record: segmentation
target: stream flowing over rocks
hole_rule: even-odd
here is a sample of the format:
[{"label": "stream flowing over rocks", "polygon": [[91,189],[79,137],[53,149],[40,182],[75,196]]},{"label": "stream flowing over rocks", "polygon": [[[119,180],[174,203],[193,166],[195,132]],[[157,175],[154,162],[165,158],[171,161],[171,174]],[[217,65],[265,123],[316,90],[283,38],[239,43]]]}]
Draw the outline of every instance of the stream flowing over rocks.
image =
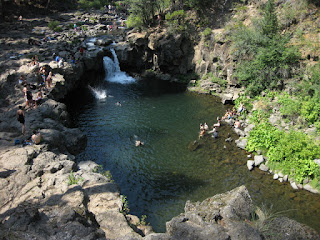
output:
[{"label": "stream flowing over rocks", "polygon": [[[97,172],[98,165],[91,161],[76,163],[75,155],[86,147],[86,137],[79,129],[73,128],[66,105],[62,103],[70,92],[77,88],[87,86],[98,74],[103,73],[103,56],[112,54],[107,50],[114,37],[101,37],[96,40],[96,45],[91,45],[83,55],[77,52],[79,45],[71,45],[66,42],[74,40],[67,30],[61,33],[54,41],[40,46],[27,47],[25,36],[18,35],[31,27],[27,23],[12,31],[22,42],[17,50],[25,54],[37,54],[41,60],[41,64],[53,72],[53,87],[43,99],[43,103],[35,109],[26,109],[26,131],[25,136],[20,135],[21,126],[15,118],[18,105],[24,105],[23,95],[20,88],[16,83],[21,74],[26,76],[28,82],[35,83],[35,75],[26,65],[28,60],[22,57],[15,59],[2,56],[1,63],[0,93],[1,97],[0,138],[0,231],[1,239],[117,239],[127,240],[132,239],[164,240],[179,239],[263,239],[267,236],[275,234],[281,239],[319,239],[320,235],[312,229],[287,218],[280,217],[269,219],[265,218],[264,213],[255,208],[248,192],[244,186],[196,203],[187,202],[184,213],[167,222],[167,233],[153,233],[151,227],[142,225],[137,217],[123,214],[123,202],[118,185],[104,175]],[[155,70],[171,74],[185,74],[193,69],[193,53],[190,49],[191,44],[185,36],[170,37],[161,33],[148,36],[149,42],[137,33],[129,33],[127,45],[123,42],[115,47],[121,64],[129,70],[137,69],[144,64],[138,48],[150,48],[154,54],[148,56]],[[38,129],[44,139],[39,145],[13,145],[14,139],[21,139],[31,135],[32,129]],[[54,52],[66,58],[70,52],[75,52],[78,62],[74,65],[66,61],[61,69],[51,57]],[[100,27],[91,26],[88,31],[92,35],[107,32]],[[15,47],[14,39],[4,39],[4,43]],[[163,80],[170,78],[168,74],[160,74],[159,78]],[[72,15],[61,15],[60,19],[73,19]],[[80,37],[80,44],[88,39]],[[34,31],[41,30],[41,26],[36,26]],[[10,51],[5,48],[6,54]]]}]

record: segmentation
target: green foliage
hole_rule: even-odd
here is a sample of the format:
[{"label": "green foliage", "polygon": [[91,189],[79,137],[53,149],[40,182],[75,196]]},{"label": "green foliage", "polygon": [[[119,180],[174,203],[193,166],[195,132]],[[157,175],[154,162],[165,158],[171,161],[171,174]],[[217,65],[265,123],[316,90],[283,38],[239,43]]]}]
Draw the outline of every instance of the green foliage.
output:
[{"label": "green foliage", "polygon": [[310,123],[315,123],[315,122],[320,120],[320,101],[318,97],[312,97],[308,96],[304,98],[304,101],[302,101],[301,112],[301,116]]},{"label": "green foliage", "polygon": [[130,15],[127,20],[126,23],[127,27],[129,28],[134,27],[141,28],[143,26],[143,22],[140,16],[136,15]]},{"label": "green foliage", "polygon": [[131,20],[133,24],[132,26],[136,26],[136,24],[142,22],[142,24],[141,25],[145,27],[150,26],[154,23],[153,16],[154,18],[158,4],[160,3],[154,0],[126,0],[126,2],[129,7],[130,16],[129,17]]},{"label": "green foliage", "polygon": [[250,133],[250,137],[248,138],[248,142],[246,148],[247,150],[252,152],[254,151],[261,150],[265,152],[266,152],[272,147],[276,146],[279,140],[282,136],[282,132],[270,124],[265,122],[260,122]]},{"label": "green foliage", "polygon": [[187,29],[186,20],[185,22],[186,14],[184,10],[179,10],[171,13],[168,13],[165,15],[166,23],[168,27],[169,32],[175,33],[178,32],[182,32],[186,30]]},{"label": "green foliage", "polygon": [[107,6],[109,2],[108,0],[78,0],[78,4],[79,8],[86,9],[99,9],[103,8],[106,4]]},{"label": "green foliage", "polygon": [[224,79],[220,78],[216,76],[211,72],[210,72],[206,74],[201,78],[205,80],[210,80],[211,82],[219,84],[222,87],[226,87],[227,81]]},{"label": "green foliage", "polygon": [[278,31],[277,17],[275,12],[273,0],[269,0],[264,11],[264,17],[261,21],[256,21],[252,28],[240,25],[231,38],[233,41],[233,53],[235,57],[240,58],[239,64],[237,66],[236,76],[246,88],[247,91],[250,96],[255,96],[265,89],[275,89],[280,84],[281,79],[289,75],[290,67],[295,64],[300,57],[299,50],[295,47],[288,45],[289,37],[280,35]]},{"label": "green foliage", "polygon": [[308,4],[307,0],[292,0],[286,2],[282,5],[282,9],[280,9],[279,20],[280,24],[284,27],[290,26],[290,25],[299,21],[302,16],[306,13],[307,13]]},{"label": "green foliage", "polygon": [[53,21],[48,23],[48,28],[55,31],[55,30],[58,26],[60,24],[59,21]]},{"label": "green foliage", "polygon": [[246,148],[249,151],[253,151],[262,150],[266,155],[271,166],[275,167],[284,173],[293,176],[296,181],[300,183],[306,178],[311,178],[320,177],[320,168],[313,160],[320,157],[320,146],[312,140],[309,136],[301,132],[294,131],[286,132],[280,130],[268,123],[264,122],[260,122],[250,133],[250,134]]},{"label": "green foliage", "polygon": [[88,30],[88,25],[82,25],[81,28],[81,30],[86,31]]},{"label": "green foliage", "polygon": [[126,215],[127,214],[130,212],[129,204],[126,196],[122,195],[121,194],[122,206],[122,210],[120,210],[120,212]]},{"label": "green foliage", "polygon": [[320,148],[310,137],[303,133],[295,131],[291,131],[288,133],[284,133],[278,141],[276,145],[270,148],[267,154],[268,160],[271,162],[277,162],[278,166],[285,174],[289,174],[293,176],[297,182],[301,183],[305,178],[314,178],[320,176],[320,167],[313,160],[320,157]]},{"label": "green foliage", "polygon": [[320,192],[320,178],[314,178],[310,183],[311,186],[319,190]]},{"label": "green foliage", "polygon": [[146,222],[147,216],[146,215],[142,215],[140,221],[140,225],[147,226],[148,225],[147,220]]},{"label": "green foliage", "polygon": [[202,33],[202,35],[206,38],[210,36],[211,36],[212,32],[212,29],[210,28],[206,28]]},{"label": "green foliage", "polygon": [[202,11],[206,9],[210,6],[212,5],[212,0],[185,0],[185,6],[190,7],[188,8],[199,10],[197,11]]},{"label": "green foliage", "polygon": [[291,120],[292,120],[298,117],[300,112],[301,106],[301,102],[297,99],[295,99],[288,94],[289,93],[285,93],[281,95],[279,95],[278,99],[278,103],[280,103],[281,104],[280,111],[283,117],[288,118]]},{"label": "green foliage", "polygon": [[275,7],[274,0],[268,0],[268,1],[265,7],[264,14],[263,22],[262,27],[262,33],[267,36],[271,37],[277,34],[279,29],[278,24],[277,16],[275,11]]},{"label": "green foliage", "polygon": [[94,173],[98,173],[104,176],[109,180],[111,181],[109,182],[113,182],[112,177],[112,173],[111,175],[110,171],[106,171],[104,170],[102,165],[97,165],[99,166],[96,166],[93,170]]},{"label": "green foliage", "polygon": [[240,105],[241,102],[244,106],[245,106],[247,110],[251,110],[253,106],[252,105],[252,101],[253,101],[252,99],[247,97],[247,96],[243,94],[244,95],[240,95],[235,101],[235,107],[237,110]]},{"label": "green foliage", "polygon": [[83,181],[84,179],[81,177],[77,177],[75,176],[73,171],[71,171],[68,177],[68,185],[71,185],[78,184],[79,181]]}]

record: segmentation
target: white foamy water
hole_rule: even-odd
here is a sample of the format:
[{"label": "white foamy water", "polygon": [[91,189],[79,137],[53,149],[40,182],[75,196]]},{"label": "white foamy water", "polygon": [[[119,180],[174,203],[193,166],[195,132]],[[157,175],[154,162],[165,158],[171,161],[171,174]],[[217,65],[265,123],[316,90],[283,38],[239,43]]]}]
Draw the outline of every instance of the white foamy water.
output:
[{"label": "white foamy water", "polygon": [[107,91],[102,89],[94,88],[89,85],[88,87],[91,91],[94,94],[95,98],[100,100],[102,99],[106,99],[107,95]]},{"label": "white foamy water", "polygon": [[110,82],[120,83],[123,84],[127,84],[134,83],[136,80],[124,72],[121,71],[120,68],[118,59],[116,54],[113,48],[110,49],[110,50],[113,56],[113,59],[110,58],[106,56],[103,60],[104,60],[104,66],[106,73],[106,80]]}]

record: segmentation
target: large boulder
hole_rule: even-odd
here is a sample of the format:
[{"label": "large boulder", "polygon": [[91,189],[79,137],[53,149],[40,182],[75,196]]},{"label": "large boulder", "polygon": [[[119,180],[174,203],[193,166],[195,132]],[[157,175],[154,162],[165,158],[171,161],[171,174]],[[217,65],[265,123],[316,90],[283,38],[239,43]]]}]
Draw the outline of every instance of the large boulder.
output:
[{"label": "large boulder", "polygon": [[226,193],[216,195],[201,202],[192,203],[188,200],[185,206],[185,213],[179,215],[167,223],[167,234],[169,234],[172,239],[196,239],[200,240],[205,239],[216,239],[220,240],[235,239],[263,239],[258,231],[249,225],[242,221],[251,218],[251,213],[254,212],[254,206],[247,189],[243,186]]}]

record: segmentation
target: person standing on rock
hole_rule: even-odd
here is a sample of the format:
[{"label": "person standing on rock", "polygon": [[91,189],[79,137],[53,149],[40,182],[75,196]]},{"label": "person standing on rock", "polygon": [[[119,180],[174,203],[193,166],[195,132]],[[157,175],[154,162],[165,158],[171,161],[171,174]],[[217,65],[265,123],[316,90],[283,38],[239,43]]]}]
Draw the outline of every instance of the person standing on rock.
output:
[{"label": "person standing on rock", "polygon": [[24,112],[21,105],[20,107],[19,105],[19,109],[18,109],[16,114],[17,120],[21,123],[22,127],[22,133],[24,136],[25,130],[25,116]]},{"label": "person standing on rock", "polygon": [[52,71],[50,71],[46,79],[47,87],[47,89],[50,89],[52,84]]}]

